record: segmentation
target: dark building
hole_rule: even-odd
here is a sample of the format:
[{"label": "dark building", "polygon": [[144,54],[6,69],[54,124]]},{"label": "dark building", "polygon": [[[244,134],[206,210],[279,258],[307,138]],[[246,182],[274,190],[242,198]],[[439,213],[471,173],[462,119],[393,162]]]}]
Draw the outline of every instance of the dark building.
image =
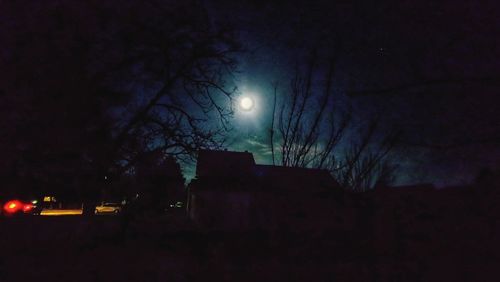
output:
[{"label": "dark building", "polygon": [[332,205],[342,197],[342,191],[328,171],[324,170],[263,165],[256,165],[252,153],[244,152],[218,151],[201,150],[198,155],[196,177],[189,186],[188,209],[190,218],[200,225],[208,228],[219,229],[250,229],[254,228],[271,229],[287,229],[308,228],[308,225],[319,225],[322,220],[328,220]]},{"label": "dark building", "polygon": [[256,164],[252,154],[248,152],[217,151],[213,150],[200,150],[198,154],[196,170],[196,178],[200,179],[201,178],[205,179],[223,177],[231,179],[236,179],[251,175]]}]

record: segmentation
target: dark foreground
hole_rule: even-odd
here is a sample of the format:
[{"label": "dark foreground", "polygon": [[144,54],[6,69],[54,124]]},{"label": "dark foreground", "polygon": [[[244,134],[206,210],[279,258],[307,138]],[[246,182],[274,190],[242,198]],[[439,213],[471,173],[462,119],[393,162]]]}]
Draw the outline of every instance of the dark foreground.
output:
[{"label": "dark foreground", "polygon": [[438,222],[432,223],[434,232],[430,235],[420,232],[410,232],[411,225],[396,236],[384,239],[374,235],[375,230],[361,229],[355,226],[348,230],[311,230],[299,233],[288,230],[241,232],[202,231],[193,227],[187,220],[181,217],[138,217],[125,224],[124,217],[31,217],[0,220],[0,281],[364,281],[497,281],[500,264],[497,235],[482,232],[480,221],[474,226],[456,224],[449,228]]}]

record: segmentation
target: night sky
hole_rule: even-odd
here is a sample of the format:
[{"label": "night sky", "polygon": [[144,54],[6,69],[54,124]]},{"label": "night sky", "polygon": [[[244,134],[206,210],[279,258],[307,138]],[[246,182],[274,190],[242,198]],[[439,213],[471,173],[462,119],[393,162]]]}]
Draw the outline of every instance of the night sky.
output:
[{"label": "night sky", "polygon": [[271,4],[261,1],[228,4],[223,1],[215,1],[212,7],[215,14],[230,21],[239,28],[250,52],[241,58],[240,90],[256,93],[261,103],[261,114],[250,119],[236,116],[236,135],[229,149],[253,151],[257,162],[270,163],[269,141],[265,129],[269,127],[269,116],[271,112],[273,79],[281,82],[281,95],[286,95],[287,78],[297,59],[304,55],[304,50],[313,45],[328,51],[330,38],[337,38],[344,46],[337,67],[334,86],[339,103],[352,103],[359,123],[363,123],[373,113],[380,113],[386,129],[395,126],[405,131],[401,143],[392,154],[398,166],[397,184],[431,182],[439,186],[468,183],[481,168],[498,168],[500,152],[500,120],[498,113],[500,65],[498,61],[500,25],[498,19],[499,5],[493,1],[458,3],[454,1],[406,1],[395,3],[391,1],[356,3],[345,1],[324,1]]},{"label": "night sky", "polygon": [[[305,70],[312,50],[317,53],[318,63],[313,72],[313,95],[322,91],[328,58],[335,57],[331,104],[339,111],[352,110],[353,122],[338,148],[339,153],[350,145],[361,130],[376,116],[381,120],[373,141],[378,142],[388,132],[395,129],[400,133],[400,140],[389,156],[397,170],[395,183],[399,185],[428,182],[441,186],[470,183],[482,168],[498,169],[500,165],[500,117],[498,110],[500,83],[500,5],[495,1],[321,1],[247,1],[205,0],[181,5],[179,17],[198,23],[207,21],[214,26],[232,29],[242,49],[234,53],[235,71],[222,75],[229,90],[237,86],[232,102],[221,95],[214,99],[227,109],[234,108],[234,114],[223,124],[212,116],[216,111],[208,113],[201,127],[205,129],[216,129],[226,125],[224,149],[253,152],[257,163],[272,164],[269,137],[274,93],[273,83],[277,83],[278,106],[290,96],[290,82],[296,70]],[[175,7],[180,1],[153,1],[151,7],[130,1],[111,1],[103,5],[96,1],[74,4],[51,1],[46,6],[33,1],[28,4],[0,3],[0,35],[2,63],[0,68],[2,123],[2,150],[12,161],[16,156],[10,148],[40,152],[49,147],[54,151],[77,144],[86,150],[82,155],[96,164],[98,158],[86,157],[105,154],[110,147],[100,145],[110,138],[115,138],[135,112],[140,111],[163,85],[151,69],[161,69],[161,58],[153,56],[121,72],[109,68],[136,47],[129,47],[130,42],[149,42],[154,36],[138,32],[136,37],[119,36],[143,22],[153,25],[163,17],[159,6]],[[185,98],[175,101],[183,110],[203,117],[202,111]],[[244,96],[251,96],[256,104],[250,112],[242,111],[237,101]],[[93,93],[100,93],[102,85],[120,94],[91,99]],[[79,137],[82,129],[95,133],[91,139],[99,149]],[[187,178],[193,178],[193,162],[183,164]],[[172,46],[182,57],[185,46],[177,46],[174,40],[161,46]],[[152,137],[144,147],[151,149],[163,143]],[[204,7],[204,14],[189,9],[191,4]],[[176,33],[176,29],[164,29],[158,24],[158,30],[170,34]],[[183,91],[181,85],[173,85],[174,91]],[[93,87],[96,76],[103,82]],[[106,124],[102,132],[94,128]],[[313,102],[309,106],[312,113],[316,108]]]}]

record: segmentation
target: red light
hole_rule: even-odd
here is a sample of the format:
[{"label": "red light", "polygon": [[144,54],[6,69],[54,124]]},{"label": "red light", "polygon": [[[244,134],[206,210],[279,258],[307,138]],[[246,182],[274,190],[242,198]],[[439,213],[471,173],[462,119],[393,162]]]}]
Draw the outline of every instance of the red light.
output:
[{"label": "red light", "polygon": [[18,211],[23,208],[23,205],[20,201],[16,200],[12,200],[10,201],[9,201],[3,206],[4,210],[8,213],[14,213]]},{"label": "red light", "polygon": [[23,212],[25,212],[25,213],[30,211],[35,207],[31,204],[25,204],[23,207]]}]

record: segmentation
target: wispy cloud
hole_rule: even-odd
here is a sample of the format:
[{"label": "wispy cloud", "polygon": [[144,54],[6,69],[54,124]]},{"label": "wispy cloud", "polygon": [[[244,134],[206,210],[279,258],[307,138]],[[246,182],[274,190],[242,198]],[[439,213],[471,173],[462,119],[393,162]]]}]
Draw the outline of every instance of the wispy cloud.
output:
[{"label": "wispy cloud", "polygon": [[262,142],[256,140],[248,139],[247,138],[246,143],[247,143],[251,146],[258,148],[267,148],[268,146],[269,145]]}]

